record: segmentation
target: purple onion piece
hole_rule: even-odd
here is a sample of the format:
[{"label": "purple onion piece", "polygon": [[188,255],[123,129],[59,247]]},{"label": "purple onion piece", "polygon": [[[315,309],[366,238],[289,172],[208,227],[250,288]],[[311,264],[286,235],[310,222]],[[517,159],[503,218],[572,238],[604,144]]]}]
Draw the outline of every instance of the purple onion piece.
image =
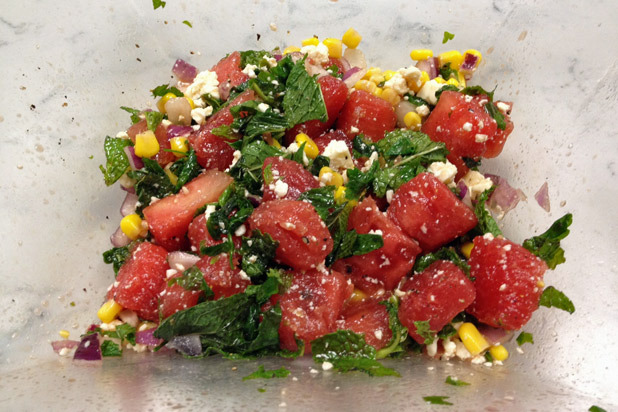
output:
[{"label": "purple onion piece", "polygon": [[172,138],[182,136],[188,136],[193,130],[194,129],[190,126],[174,125],[170,125],[167,129],[167,137],[171,139]]},{"label": "purple onion piece", "polygon": [[132,193],[135,194],[135,189],[132,185],[132,187],[127,187],[120,185],[121,189],[128,193]]},{"label": "purple onion piece", "polygon": [[513,336],[514,332],[499,328],[495,328],[487,325],[480,324],[478,327],[479,332],[488,340],[491,345],[497,345],[505,343],[509,341]]},{"label": "purple onion piece", "polygon": [[496,186],[496,188],[489,199],[488,206],[490,209],[500,215],[503,215],[514,208],[522,200],[526,200],[525,194],[519,189],[512,188],[507,180],[499,176],[490,174],[486,174],[485,177],[490,178]]},{"label": "purple onion piece", "polygon": [[110,240],[111,244],[115,247],[123,247],[128,245],[131,241],[121,229],[119,226],[118,228],[114,233],[114,234],[110,236]]},{"label": "purple onion piece", "polygon": [[419,70],[424,71],[428,74],[430,79],[437,77],[438,73],[437,63],[435,58],[428,58],[428,59],[420,61],[416,64],[416,66]]},{"label": "purple onion piece", "polygon": [[344,81],[350,77],[351,76],[360,71],[361,71],[361,68],[357,67],[353,67],[348,70],[344,72],[342,79]]},{"label": "purple onion piece", "polygon": [[135,213],[136,208],[138,200],[138,196],[134,193],[130,193],[128,191],[123,202],[120,209],[120,212],[123,217],[131,214]]},{"label": "purple onion piece", "polygon": [[352,67],[348,61],[348,60],[342,57],[342,58],[337,59],[333,59],[339,61],[343,67],[343,72],[344,74],[351,69],[352,69]]},{"label": "purple onion piece", "polygon": [[191,334],[189,335],[177,336],[171,339],[166,345],[166,347],[177,350],[185,355],[190,356],[198,356],[202,354],[202,348],[200,338],[198,334]]},{"label": "purple onion piece", "polygon": [[228,98],[230,94],[231,88],[232,88],[230,83],[228,82],[222,82],[224,83],[220,83],[218,87],[219,93],[221,100],[226,101]]},{"label": "purple onion piece", "polygon": [[133,170],[138,170],[144,167],[143,161],[135,153],[134,147],[132,146],[125,146],[124,150],[128,158],[130,165]]},{"label": "purple onion piece", "polygon": [[464,58],[464,60],[460,67],[460,71],[466,71],[471,72],[475,70],[478,60],[479,56],[469,53],[465,53]]},{"label": "purple onion piece", "polygon": [[186,252],[176,251],[169,253],[168,258],[168,263],[171,268],[179,271],[183,271],[195,265],[200,259],[200,257]]},{"label": "purple onion piece", "polygon": [[62,349],[66,348],[68,349],[72,349],[78,346],[81,342],[73,340],[68,340],[64,339],[66,340],[52,341],[51,344],[54,351],[54,352],[59,353]]},{"label": "purple onion piece", "polygon": [[97,333],[93,333],[83,337],[77,348],[73,358],[75,360],[96,361],[102,359],[100,347],[99,337]]},{"label": "purple onion piece", "polygon": [[181,59],[177,59],[172,69],[173,74],[176,75],[179,80],[186,83],[192,82],[197,75],[198,71],[196,67],[188,63]]},{"label": "purple onion piece", "polygon": [[283,57],[283,55],[279,54],[274,54],[273,56],[277,62],[281,60]]},{"label": "purple onion piece", "polygon": [[[366,71],[365,69],[359,69],[359,70],[353,73],[352,73],[343,80],[347,87],[351,88],[365,75]],[[353,70],[351,69],[350,69],[349,73]]]},{"label": "purple onion piece", "polygon": [[548,184],[549,183],[545,182],[543,184],[534,196],[534,197],[537,202],[546,212],[550,212],[550,201],[548,193]]},{"label": "purple onion piece", "polygon": [[468,188],[462,179],[457,183],[457,187],[459,190],[459,195],[460,199],[463,199],[466,195],[468,192]]},{"label": "purple onion piece", "polygon": [[163,342],[163,340],[154,337],[154,332],[157,328],[151,328],[153,329],[148,329],[141,331],[136,332],[136,335],[135,339],[136,343],[145,345],[150,346],[157,346]]}]

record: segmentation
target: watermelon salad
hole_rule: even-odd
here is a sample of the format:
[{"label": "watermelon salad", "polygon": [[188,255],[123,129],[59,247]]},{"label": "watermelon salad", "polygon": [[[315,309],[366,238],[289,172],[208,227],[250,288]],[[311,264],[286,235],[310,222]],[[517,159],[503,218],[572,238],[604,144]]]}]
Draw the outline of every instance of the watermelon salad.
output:
[{"label": "watermelon salad", "polygon": [[[481,173],[483,159],[498,157],[513,129],[510,104],[470,81],[483,58],[477,50],[447,51],[435,56],[432,50],[412,50],[410,64],[393,71],[368,66],[358,46],[361,36],[351,28],[341,39],[312,37],[286,49],[233,51],[209,69],[201,71],[181,59],[173,65],[174,82],[153,88],[156,109],[121,108],[131,114],[131,127],[104,141],[107,162],[101,169],[106,185],[119,184],[126,194],[118,230],[111,237],[113,247],[102,255],[110,267],[110,283],[96,323],[78,340],[63,339],[52,344],[60,354],[90,361],[119,355],[128,348],[138,351],[175,350],[191,358],[219,354],[232,358],[264,356],[296,357],[310,354],[323,369],[358,370],[374,375],[397,375],[396,371],[382,365],[379,360],[415,352],[447,360],[453,358],[489,365],[500,364],[509,356],[508,343],[541,305],[574,312],[574,305],[562,292],[544,283],[544,274],[566,260],[559,241],[569,233],[570,213],[557,220],[548,230],[519,244],[508,239],[496,219],[513,208],[522,195],[500,177]],[[517,344],[534,341],[530,333],[518,332]]]}]

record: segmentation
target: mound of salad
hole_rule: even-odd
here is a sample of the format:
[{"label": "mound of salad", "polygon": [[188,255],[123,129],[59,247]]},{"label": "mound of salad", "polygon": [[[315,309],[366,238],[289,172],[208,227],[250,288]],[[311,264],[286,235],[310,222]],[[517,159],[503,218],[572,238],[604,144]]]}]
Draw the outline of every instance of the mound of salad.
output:
[{"label": "mound of salad", "polygon": [[[126,194],[118,230],[110,237],[113,247],[102,256],[115,272],[98,315],[100,323],[92,325],[79,341],[67,339],[52,343],[60,354],[91,361],[122,354],[123,350],[156,351],[167,347],[192,358],[219,354],[233,359],[266,356],[296,357],[311,354],[324,370],[359,370],[372,375],[399,375],[383,365],[378,360],[415,351],[446,360],[453,358],[489,365],[500,364],[510,355],[505,345],[541,305],[574,312],[574,305],[563,293],[543,282],[544,273],[566,260],[559,241],[569,233],[570,213],[557,220],[548,230],[519,244],[509,240],[494,218],[513,208],[523,196],[502,177],[480,173],[482,159],[498,157],[513,129],[511,103],[495,99],[493,91],[468,84],[483,58],[477,50],[447,51],[436,56],[430,49],[412,50],[412,64],[393,71],[368,66],[358,46],[361,36],[351,28],[341,38],[310,38],[286,49],[233,51],[204,72],[180,59],[171,69],[177,81],[152,88],[157,110],[127,108],[133,125],[104,142],[107,164],[100,167],[107,186],[118,182]],[[520,331],[516,343],[533,342],[532,334]]]}]

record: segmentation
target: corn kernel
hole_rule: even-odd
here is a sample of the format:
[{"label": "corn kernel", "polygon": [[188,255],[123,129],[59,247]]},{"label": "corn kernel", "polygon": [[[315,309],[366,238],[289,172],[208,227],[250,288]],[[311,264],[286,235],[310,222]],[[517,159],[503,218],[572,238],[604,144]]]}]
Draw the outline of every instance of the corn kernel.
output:
[{"label": "corn kernel", "polygon": [[478,330],[474,324],[468,322],[461,325],[458,331],[459,336],[462,342],[466,348],[474,357],[489,347],[489,344],[484,337]]},{"label": "corn kernel", "polygon": [[289,54],[295,52],[300,52],[300,48],[296,46],[287,46],[283,51],[283,53],[284,55]]},{"label": "corn kernel", "polygon": [[345,196],[346,190],[345,186],[341,186],[337,188],[334,195],[335,200],[337,204],[341,204],[345,202],[346,200]]},{"label": "corn kernel", "polygon": [[386,82],[387,81],[391,79],[394,75],[396,72],[392,70],[388,70],[384,72],[383,71],[383,75]]},{"label": "corn kernel", "polygon": [[341,58],[343,54],[342,51],[342,40],[334,38],[327,38],[323,40],[323,44],[328,48],[329,52],[329,56],[332,58]]},{"label": "corn kernel", "polygon": [[399,94],[393,89],[389,87],[385,87],[383,91],[379,97],[386,101],[390,103],[394,106],[398,104],[401,100],[401,98]]},{"label": "corn kernel", "polygon": [[281,149],[281,145],[279,141],[275,139],[272,139],[271,143],[269,144],[272,146],[278,149]]},{"label": "corn kernel", "polygon": [[194,102],[190,97],[184,96],[185,98],[189,103],[192,110],[196,107]]},{"label": "corn kernel", "polygon": [[60,336],[65,339],[68,339],[70,335],[70,332],[66,330],[60,330],[59,333]]},{"label": "corn kernel", "polygon": [[161,113],[166,113],[165,109],[165,105],[170,99],[178,97],[175,94],[170,92],[171,93],[167,93],[163,96],[161,98],[157,103],[157,107]]},{"label": "corn kernel", "polygon": [[416,82],[412,81],[408,82],[408,87],[415,93],[417,93],[422,87],[426,82],[430,80],[429,77],[428,73],[426,71],[422,71],[420,77],[419,82]]},{"label": "corn kernel", "polygon": [[347,47],[351,49],[355,49],[360,43],[362,39],[362,37],[355,29],[351,28],[346,31],[342,37],[343,44]]},{"label": "corn kernel", "polygon": [[126,236],[132,240],[135,240],[140,237],[143,233],[143,229],[142,220],[139,215],[135,214],[130,214],[122,218],[120,225],[121,230]]},{"label": "corn kernel", "polygon": [[304,151],[307,157],[311,159],[315,159],[319,154],[319,150],[317,146],[313,140],[307,135],[303,133],[296,134],[295,140],[299,148],[304,142],[305,144]]},{"label": "corn kernel", "polygon": [[301,43],[303,47],[308,46],[317,46],[319,43],[319,39],[316,37],[309,37],[311,38],[304,39]]},{"label": "corn kernel", "polygon": [[450,85],[452,85],[456,87],[459,87],[459,83],[456,79],[452,78],[449,78],[446,83]]},{"label": "corn kernel", "polygon": [[410,56],[412,60],[420,61],[423,60],[433,57],[433,51],[429,49],[416,49],[411,51]]},{"label": "corn kernel", "polygon": [[541,280],[539,279],[536,284],[538,288],[543,288],[545,287],[545,283]]},{"label": "corn kernel", "polygon": [[368,80],[374,75],[381,74],[382,72],[380,68],[378,67],[373,67],[369,68],[363,77],[364,80]]},{"label": "corn kernel", "polygon": [[455,50],[442,53],[438,56],[440,66],[444,66],[445,64],[450,63],[450,68],[453,69],[458,70],[460,66],[463,61],[463,55],[458,51]]},{"label": "corn kernel", "polygon": [[462,245],[460,249],[462,254],[467,258],[465,259],[469,259],[474,245],[472,242],[466,242],[466,243]]},{"label": "corn kernel", "polygon": [[178,177],[171,171],[171,167],[173,164],[174,163],[169,163],[164,169],[165,174],[167,175],[170,181],[173,185],[176,185],[178,180]]},{"label": "corn kernel", "polygon": [[381,73],[377,73],[379,74],[373,74],[368,80],[376,84],[377,85],[385,81],[385,78],[383,74]]},{"label": "corn kernel", "polygon": [[185,153],[187,153],[189,149],[188,146],[187,142],[187,138],[182,136],[178,136],[170,139],[170,142],[171,150],[173,150],[176,157],[183,157]]},{"label": "corn kernel", "polygon": [[432,79],[438,83],[442,84],[446,84],[447,82],[446,80],[441,77],[435,77],[437,78]]},{"label": "corn kernel", "polygon": [[326,185],[333,185],[340,188],[343,184],[343,179],[342,175],[330,168],[325,166],[320,169],[319,174],[319,180]]},{"label": "corn kernel", "polygon": [[356,303],[360,302],[366,299],[368,296],[366,293],[361,290],[354,288],[353,292],[350,298],[350,301]]},{"label": "corn kernel", "polygon": [[374,93],[377,88],[376,84],[368,80],[359,80],[359,81],[355,83],[354,88],[358,90],[362,90],[366,91],[370,93]]},{"label": "corn kernel", "polygon": [[458,73],[458,80],[461,87],[465,88],[466,86],[466,80],[464,75],[460,70]]},{"label": "corn kernel", "polygon": [[135,144],[134,148],[136,156],[143,158],[149,158],[155,155],[159,152],[160,147],[155,135],[151,130],[148,130],[143,133],[137,134],[135,140]]},{"label": "corn kernel", "polygon": [[495,346],[491,346],[489,350],[490,353],[494,360],[498,361],[502,361],[506,360],[509,356],[509,353],[507,349],[502,345],[499,345]]},{"label": "corn kernel", "polygon": [[382,93],[383,93],[383,89],[380,87],[375,87],[377,88],[373,91],[373,95],[377,97],[381,97]]},{"label": "corn kernel", "polygon": [[98,309],[97,315],[103,323],[109,323],[113,321],[121,311],[122,311],[123,307],[113,300],[109,300],[103,304],[99,310]]},{"label": "corn kernel", "polygon": [[411,112],[406,113],[403,120],[407,128],[412,129],[416,129],[420,126],[421,122],[421,118],[419,114],[413,111],[409,111]]}]

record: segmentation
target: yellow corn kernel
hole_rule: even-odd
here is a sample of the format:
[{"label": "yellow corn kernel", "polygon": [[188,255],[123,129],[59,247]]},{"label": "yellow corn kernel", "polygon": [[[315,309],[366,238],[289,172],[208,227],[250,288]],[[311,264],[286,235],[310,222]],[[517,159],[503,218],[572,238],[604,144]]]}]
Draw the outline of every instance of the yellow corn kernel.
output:
[{"label": "yellow corn kernel", "polygon": [[495,346],[491,346],[489,350],[490,353],[494,360],[498,361],[502,361],[506,360],[509,356],[509,353],[507,349],[502,345],[499,345]]},{"label": "yellow corn kernel", "polygon": [[161,113],[166,113],[165,109],[165,105],[170,99],[178,97],[175,94],[170,92],[171,93],[167,93],[163,96],[161,98],[157,103],[157,107]]},{"label": "yellow corn kernel", "polygon": [[421,74],[419,81],[417,82],[412,81],[408,82],[408,87],[415,93],[417,93],[422,87],[426,82],[430,80],[429,77],[428,73],[426,71],[422,71]]},{"label": "yellow corn kernel", "polygon": [[345,196],[346,190],[345,186],[341,186],[337,188],[334,195],[335,200],[337,204],[341,204],[345,202],[346,200]]},{"label": "yellow corn kernel", "polygon": [[356,303],[360,302],[366,299],[368,296],[366,293],[361,290],[355,288],[350,298],[350,301]]},{"label": "yellow corn kernel", "polygon": [[373,95],[377,97],[381,97],[382,93],[383,93],[383,89],[380,87],[375,87],[377,88],[373,91]]},{"label": "yellow corn kernel", "polygon": [[460,86],[465,88],[466,86],[466,80],[464,75],[460,70],[458,73],[458,79]]},{"label": "yellow corn kernel", "polygon": [[469,49],[464,52],[464,58],[466,54],[470,54],[478,57],[475,67],[479,67],[478,66],[482,60],[482,53],[477,50],[473,49]]},{"label": "yellow corn kernel", "polygon": [[103,323],[108,323],[112,322],[123,309],[123,307],[113,300],[109,300],[103,304],[99,310],[98,309],[97,315]]},{"label": "yellow corn kernel", "polygon": [[355,29],[351,28],[349,28],[344,34],[342,37],[342,41],[345,46],[351,49],[355,49],[360,43],[362,39],[362,37]]},{"label": "yellow corn kernel", "polygon": [[140,237],[143,233],[143,229],[142,220],[139,215],[134,213],[126,216],[121,219],[120,226],[121,230],[126,236],[132,240],[135,240]]},{"label": "yellow corn kernel", "polygon": [[462,342],[466,348],[474,357],[489,347],[489,344],[484,337],[478,330],[474,324],[468,322],[461,325],[458,331],[459,336]]},{"label": "yellow corn kernel", "polygon": [[307,157],[311,159],[315,159],[319,154],[319,150],[315,142],[307,135],[303,133],[296,134],[295,140],[299,148],[304,142],[305,144],[304,151]]},{"label": "yellow corn kernel", "polygon": [[442,53],[438,56],[439,60],[440,67],[450,62],[450,68],[453,69],[458,70],[460,66],[463,61],[463,55],[458,51],[455,50]]},{"label": "yellow corn kernel", "polygon": [[155,155],[159,152],[160,147],[155,135],[151,130],[148,130],[143,133],[137,134],[135,140],[135,144],[134,148],[136,156],[143,158],[149,158]]},{"label": "yellow corn kernel", "polygon": [[469,259],[474,245],[472,242],[466,242],[466,243],[462,245],[460,249],[462,254],[467,258],[465,259]]},{"label": "yellow corn kernel", "polygon": [[271,143],[270,145],[278,149],[281,149],[281,145],[279,141],[275,139],[272,139]]},{"label": "yellow corn kernel", "polygon": [[411,51],[410,55],[411,59],[418,61],[425,60],[425,59],[433,57],[433,51],[429,49],[416,49]]},{"label": "yellow corn kernel", "polygon": [[382,73],[386,81],[390,80],[394,75],[396,72],[392,70],[387,70]]},{"label": "yellow corn kernel", "polygon": [[380,74],[382,73],[381,69],[378,67],[373,67],[369,68],[363,77],[364,80],[369,80],[373,75]]},{"label": "yellow corn kernel", "polygon": [[384,87],[383,91],[379,97],[387,101],[392,105],[394,106],[398,104],[401,100],[401,98],[399,94],[393,89],[389,87]]},{"label": "yellow corn kernel", "polygon": [[59,334],[63,339],[68,339],[70,335],[70,332],[66,330],[61,330],[60,329]]},{"label": "yellow corn kernel", "polygon": [[304,39],[301,43],[303,47],[308,46],[317,46],[319,43],[319,39],[316,37],[309,37],[311,38]]},{"label": "yellow corn kernel", "polygon": [[167,175],[173,185],[176,185],[178,180],[178,177],[171,171],[171,167],[173,164],[174,163],[169,163],[164,169],[165,174]]},{"label": "yellow corn kernel", "polygon": [[283,51],[283,53],[284,55],[289,54],[295,52],[300,52],[300,48],[296,46],[287,46]]},{"label": "yellow corn kernel", "polygon": [[368,80],[376,84],[377,85],[385,81],[385,78],[383,74],[382,73],[378,73],[373,75],[372,74]]},{"label": "yellow corn kernel", "polygon": [[178,136],[170,139],[170,142],[171,150],[173,150],[176,157],[183,157],[185,153],[187,153],[189,149],[187,142],[187,138],[182,136]]},{"label": "yellow corn kernel", "polygon": [[189,103],[192,110],[196,107],[194,102],[190,97],[184,96],[185,98]]},{"label": "yellow corn kernel", "polygon": [[407,128],[412,129],[417,129],[421,124],[421,118],[419,114],[413,111],[409,111],[411,112],[406,113],[403,120]]},{"label": "yellow corn kernel", "polygon": [[456,79],[452,78],[449,78],[446,83],[454,86],[459,87],[459,83]]},{"label": "yellow corn kernel", "polygon": [[544,288],[545,284],[542,279],[541,281],[540,279],[539,279],[536,284],[538,288]]},{"label": "yellow corn kernel", "polygon": [[366,91],[370,93],[374,93],[377,88],[376,84],[368,80],[359,80],[359,81],[355,83],[354,88],[358,90],[362,90]]},{"label": "yellow corn kernel", "polygon": [[343,179],[342,175],[330,168],[325,166],[320,169],[319,174],[319,180],[326,185],[333,185],[340,188],[343,184]]},{"label": "yellow corn kernel", "polygon": [[446,84],[447,82],[446,80],[441,77],[435,77],[437,78],[432,79],[438,83],[442,84]]},{"label": "yellow corn kernel", "polygon": [[341,58],[343,54],[342,49],[342,40],[334,38],[325,38],[322,43],[328,48],[329,52],[329,57],[334,58]]}]

